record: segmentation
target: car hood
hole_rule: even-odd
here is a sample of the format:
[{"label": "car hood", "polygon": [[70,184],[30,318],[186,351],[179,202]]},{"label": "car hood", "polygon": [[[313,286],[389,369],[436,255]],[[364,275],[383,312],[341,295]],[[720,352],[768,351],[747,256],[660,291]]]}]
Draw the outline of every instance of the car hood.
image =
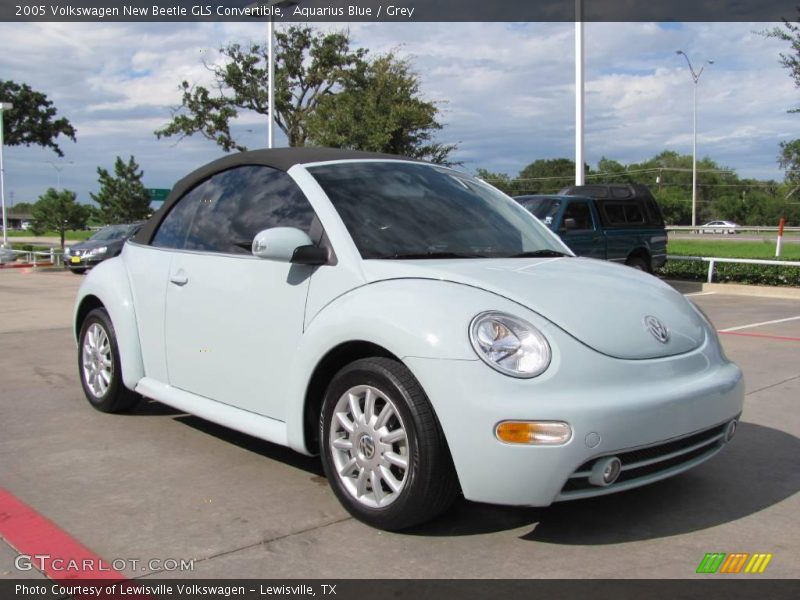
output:
[{"label": "car hood", "polygon": [[104,246],[109,247],[117,246],[124,242],[124,238],[115,238],[117,239],[105,240],[86,240],[69,246],[71,251],[76,250],[85,251]]},{"label": "car hood", "polygon": [[[419,278],[443,280],[478,288],[500,295],[531,309],[586,345],[606,355],[624,359],[648,359],[676,355],[694,350],[705,341],[705,331],[703,321],[687,300],[678,292],[656,278],[628,267],[598,260],[568,257],[541,259],[475,259],[396,261],[392,260],[367,260],[363,262],[365,275],[369,282],[402,278]],[[669,338],[666,343],[659,341],[646,322],[647,317],[655,317],[669,330]]]}]

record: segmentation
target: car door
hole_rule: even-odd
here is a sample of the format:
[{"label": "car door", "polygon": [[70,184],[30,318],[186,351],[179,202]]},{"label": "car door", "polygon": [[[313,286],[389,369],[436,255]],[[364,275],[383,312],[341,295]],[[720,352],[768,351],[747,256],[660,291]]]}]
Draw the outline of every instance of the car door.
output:
[{"label": "car door", "polygon": [[561,219],[561,227],[559,232],[563,240],[576,255],[601,259],[606,259],[606,249],[605,238],[600,228],[591,205],[591,199],[570,199],[566,204]]},{"label": "car door", "polygon": [[168,375],[170,385],[195,394],[280,420],[286,419],[284,387],[290,366],[303,331],[304,310],[312,267],[260,259],[251,255],[250,246],[256,233],[269,227],[288,226],[310,231],[315,215],[305,196],[286,173],[263,166],[242,166],[219,173],[199,186],[194,196],[195,211],[181,247],[174,249],[168,275],[165,315],[165,343]]}]

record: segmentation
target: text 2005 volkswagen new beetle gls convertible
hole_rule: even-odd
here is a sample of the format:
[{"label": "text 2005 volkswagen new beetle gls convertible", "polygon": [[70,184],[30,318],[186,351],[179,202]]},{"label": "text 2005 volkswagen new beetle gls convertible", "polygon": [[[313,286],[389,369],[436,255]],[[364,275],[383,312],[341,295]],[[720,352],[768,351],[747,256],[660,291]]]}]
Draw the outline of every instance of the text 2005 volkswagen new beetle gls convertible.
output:
[{"label": "text 2005 volkswagen new beetle gls convertible", "polygon": [[712,457],[732,438],[744,402],[742,371],[725,357],[711,323],[691,302],[656,278],[627,267],[577,257],[525,209],[489,185],[451,169],[393,156],[309,148],[255,151],[224,157],[181,179],[164,205],[125,246],[121,255],[98,265],[81,286],[74,311],[80,376],[87,399],[96,409],[111,412],[129,409],[142,395],[226,426],[307,454],[319,453],[334,493],[352,515],[378,528],[399,529],[422,523],[447,509],[460,491],[469,500],[500,504],[538,506],[633,488],[680,473]]}]

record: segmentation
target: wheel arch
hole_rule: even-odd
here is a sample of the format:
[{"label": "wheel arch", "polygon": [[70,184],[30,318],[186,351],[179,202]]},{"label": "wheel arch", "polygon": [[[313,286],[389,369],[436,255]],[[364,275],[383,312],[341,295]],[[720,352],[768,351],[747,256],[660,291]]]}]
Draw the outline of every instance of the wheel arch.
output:
[{"label": "wheel arch", "polygon": [[133,300],[124,264],[120,258],[113,258],[99,264],[86,277],[79,290],[74,309],[73,327],[76,343],[79,343],[80,330],[87,315],[96,308],[102,308],[107,311],[113,325],[119,350],[123,382],[126,388],[133,390],[144,374],[144,368]]},{"label": "wheel arch", "polygon": [[319,361],[313,371],[306,388],[303,411],[303,434],[305,449],[313,454],[319,453],[319,436],[318,426],[325,392],[333,377],[345,366],[359,359],[371,357],[383,357],[402,362],[398,357],[385,348],[377,344],[362,340],[352,340],[338,345],[328,351]]},{"label": "wheel arch", "polygon": [[645,263],[647,267],[647,272],[652,274],[652,256],[650,250],[647,246],[638,246],[630,252],[626,258],[626,265],[632,260],[630,259],[638,258],[642,259]]}]

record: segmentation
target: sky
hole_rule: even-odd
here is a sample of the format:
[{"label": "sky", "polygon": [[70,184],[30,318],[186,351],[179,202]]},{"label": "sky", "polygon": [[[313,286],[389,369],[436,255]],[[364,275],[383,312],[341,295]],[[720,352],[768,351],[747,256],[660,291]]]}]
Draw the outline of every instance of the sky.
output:
[{"label": "sky", "polygon": [[[64,158],[42,148],[5,147],[6,203],[33,201],[50,186],[74,190],[82,202],[98,189],[96,167],[112,168],[116,156],[134,156],[143,169],[146,188],[169,188],[188,172],[222,155],[221,148],[199,136],[157,140],[152,132],[170,121],[170,108],[180,104],[179,83],[183,80],[208,84],[212,81],[202,62],[219,60],[217,49],[223,44],[265,39],[265,23],[0,23],[0,78],[28,84],[47,95],[77,129],[77,144],[60,137]],[[800,102],[788,72],[779,65],[779,53],[787,50],[787,43],[762,37],[757,32],[774,25],[759,23],[586,23],[585,28],[585,160],[594,167],[602,156],[625,163],[643,161],[666,149],[690,155],[692,140],[692,80],[684,59],[674,53],[679,47],[687,52],[697,69],[704,59],[715,60],[702,74],[698,89],[698,157],[708,156],[746,177],[783,179],[776,162],[779,142],[800,136],[800,116],[786,112]],[[424,98],[440,102],[441,142],[459,144],[452,158],[463,163],[461,169],[472,173],[480,167],[513,175],[537,158],[574,157],[574,23],[341,23],[316,25],[325,30],[348,28],[354,45],[368,48],[373,55],[392,51],[410,59],[421,79]],[[266,147],[267,123],[262,115],[242,113],[235,126],[240,141],[251,148]],[[276,127],[276,145],[285,145],[285,138]]]}]

